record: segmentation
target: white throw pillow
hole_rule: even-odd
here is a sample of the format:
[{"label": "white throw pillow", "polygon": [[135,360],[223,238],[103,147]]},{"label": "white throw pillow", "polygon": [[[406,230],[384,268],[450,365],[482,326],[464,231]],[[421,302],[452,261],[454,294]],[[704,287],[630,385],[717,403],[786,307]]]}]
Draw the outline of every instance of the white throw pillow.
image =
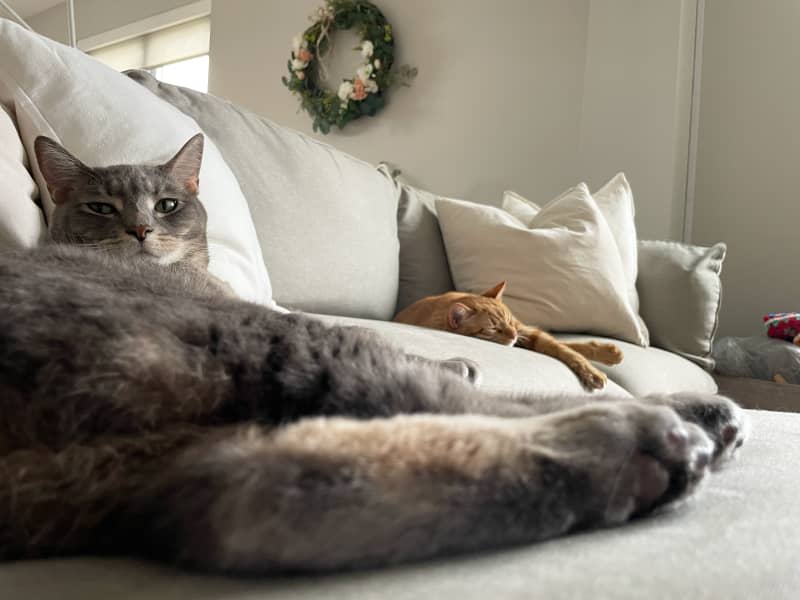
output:
[{"label": "white throw pillow", "polygon": [[579,184],[545,206],[527,226],[518,219],[499,208],[453,200],[437,199],[436,207],[454,281],[458,290],[480,293],[504,279],[508,284],[503,298],[520,321],[550,330],[564,332],[584,332],[614,337],[644,346],[648,343],[647,331],[630,302],[627,292],[627,281],[617,245],[610,228],[584,183]]},{"label": "white throw pillow", "polygon": [[[638,243],[635,222],[635,206],[632,191],[624,173],[618,173],[609,181],[592,195],[610,228],[618,246],[627,282],[629,299],[634,310],[638,312],[639,300],[636,285],[638,273]],[[504,191],[502,208],[527,224],[537,215],[541,208],[514,191]]]},{"label": "white throw pillow", "polygon": [[[38,135],[47,135],[57,140],[89,166],[166,161],[190,138],[201,130],[194,121],[134,82],[81,52],[30,32],[6,20],[0,20],[0,102],[14,105],[21,136],[29,156],[33,156],[33,142]],[[208,235],[210,255],[210,272],[229,283],[237,294],[247,300],[273,306],[270,282],[247,204],[236,179],[211,139],[206,137],[204,154],[200,176],[200,199],[208,213]],[[34,170],[42,195],[45,212],[49,215],[53,208],[37,166]]]},{"label": "white throw pillow", "polygon": [[638,243],[635,222],[635,207],[631,188],[624,174],[620,172],[592,195],[608,224],[617,243],[619,249],[624,271],[629,284],[628,291],[632,307],[638,312],[639,302],[636,284],[638,269]]},{"label": "white throw pillow", "polygon": [[39,191],[27,168],[27,156],[11,115],[4,106],[0,106],[0,251],[13,250],[35,247],[44,236],[45,227],[42,210],[34,203]]},{"label": "white throw pillow", "polygon": [[503,194],[502,207],[505,211],[512,215],[526,225],[531,222],[541,209],[540,206],[513,191],[507,190]]}]

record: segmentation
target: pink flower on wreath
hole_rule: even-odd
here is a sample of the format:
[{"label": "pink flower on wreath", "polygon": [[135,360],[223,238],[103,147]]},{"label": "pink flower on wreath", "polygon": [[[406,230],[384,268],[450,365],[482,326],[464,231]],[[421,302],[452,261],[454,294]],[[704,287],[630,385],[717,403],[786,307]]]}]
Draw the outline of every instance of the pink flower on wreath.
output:
[{"label": "pink flower on wreath", "polygon": [[351,99],[359,101],[365,99],[367,95],[364,83],[361,79],[357,78],[353,80],[353,91],[351,95]]},{"label": "pink flower on wreath", "polygon": [[296,58],[306,63],[310,62],[313,58],[313,54],[306,48],[301,48],[296,56]]},{"label": "pink flower on wreath", "polygon": [[298,79],[302,81],[303,80],[305,79],[305,73],[302,71],[296,71],[296,75]]}]

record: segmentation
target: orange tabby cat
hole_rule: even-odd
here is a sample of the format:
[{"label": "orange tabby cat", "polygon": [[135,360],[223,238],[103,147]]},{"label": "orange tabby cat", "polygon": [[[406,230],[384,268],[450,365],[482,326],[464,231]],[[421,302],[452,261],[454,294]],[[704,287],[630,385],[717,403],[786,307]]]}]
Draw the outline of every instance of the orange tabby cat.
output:
[{"label": "orange tabby cat", "polygon": [[458,292],[451,292],[421,299],[398,313],[393,320],[398,322],[442,330],[478,338],[510,346],[514,345],[551,356],[565,363],[577,376],[587,389],[598,389],[603,388],[608,378],[588,361],[593,360],[609,365],[621,363],[624,354],[616,345],[592,341],[586,342],[560,342],[547,333],[535,327],[525,325],[516,319],[501,299],[506,286],[504,281],[481,295]]}]

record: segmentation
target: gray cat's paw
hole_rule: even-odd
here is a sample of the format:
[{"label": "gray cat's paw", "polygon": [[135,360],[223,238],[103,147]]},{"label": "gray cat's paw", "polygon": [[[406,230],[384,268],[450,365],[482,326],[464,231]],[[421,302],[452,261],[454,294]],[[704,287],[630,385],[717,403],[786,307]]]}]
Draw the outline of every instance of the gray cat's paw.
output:
[{"label": "gray cat's paw", "polygon": [[576,496],[576,522],[585,525],[616,525],[690,495],[707,474],[714,447],[713,443],[699,427],[683,420],[671,409],[637,403],[622,403],[588,405],[580,409],[552,415],[556,426],[558,454],[567,457],[565,465],[580,480],[585,479]]},{"label": "gray cat's paw", "polygon": [[456,357],[439,362],[445,369],[450,370],[458,374],[472,384],[476,386],[480,385],[482,378],[481,370],[478,364],[474,361],[470,359],[461,357]]},{"label": "gray cat's paw", "polygon": [[717,468],[734,457],[749,435],[749,424],[744,410],[728,398],[718,395],[687,392],[669,395],[647,397],[644,401],[669,406],[685,420],[700,426],[713,441],[715,446],[712,467]]}]

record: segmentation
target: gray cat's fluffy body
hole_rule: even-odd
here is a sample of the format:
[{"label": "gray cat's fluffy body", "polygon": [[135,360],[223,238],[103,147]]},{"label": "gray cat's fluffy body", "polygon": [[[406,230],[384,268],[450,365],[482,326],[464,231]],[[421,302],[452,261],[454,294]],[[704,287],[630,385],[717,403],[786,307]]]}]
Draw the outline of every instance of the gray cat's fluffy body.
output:
[{"label": "gray cat's fluffy body", "polygon": [[0,557],[7,559],[93,552],[133,553],[209,570],[256,572],[350,568],[412,560],[440,554],[545,539],[580,528],[615,525],[691,494],[710,468],[732,456],[747,431],[741,410],[723,397],[687,395],[631,401],[596,400],[592,397],[552,399],[492,397],[429,362],[408,356],[360,329],[327,326],[307,316],[280,313],[224,295],[203,270],[111,255],[78,247],[55,245],[34,252],[0,257]]}]

